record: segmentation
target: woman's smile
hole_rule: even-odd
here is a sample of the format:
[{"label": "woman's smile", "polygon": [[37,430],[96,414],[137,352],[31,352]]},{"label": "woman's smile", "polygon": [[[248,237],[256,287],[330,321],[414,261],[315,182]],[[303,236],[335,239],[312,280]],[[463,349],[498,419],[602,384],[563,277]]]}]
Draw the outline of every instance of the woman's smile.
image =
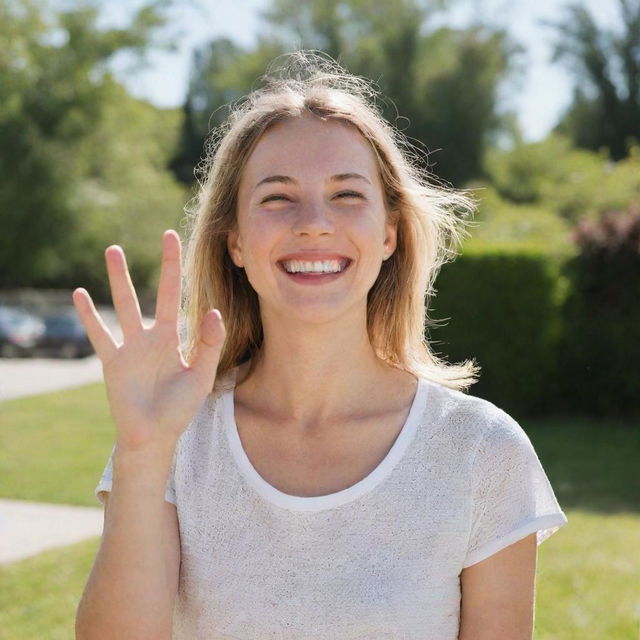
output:
[{"label": "woman's smile", "polygon": [[314,285],[325,284],[340,279],[353,262],[351,258],[337,254],[321,252],[300,252],[286,255],[276,263],[291,281],[305,285]]}]

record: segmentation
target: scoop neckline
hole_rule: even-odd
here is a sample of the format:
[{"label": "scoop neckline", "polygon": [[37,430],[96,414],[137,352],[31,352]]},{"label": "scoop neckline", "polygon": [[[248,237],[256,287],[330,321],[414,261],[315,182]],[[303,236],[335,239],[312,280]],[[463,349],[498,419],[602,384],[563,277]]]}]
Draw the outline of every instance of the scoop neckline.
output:
[{"label": "scoop neckline", "polygon": [[274,505],[294,511],[320,511],[340,506],[356,500],[376,487],[390,474],[396,465],[400,461],[417,431],[426,401],[428,386],[423,378],[417,377],[418,381],[410,409],[404,424],[393,444],[381,462],[365,477],[353,485],[337,492],[318,496],[295,496],[281,491],[265,480],[254,467],[243,447],[235,419],[234,397],[235,393],[235,376],[233,376],[233,387],[222,394],[223,422],[229,446],[238,469],[250,486],[263,498]]}]

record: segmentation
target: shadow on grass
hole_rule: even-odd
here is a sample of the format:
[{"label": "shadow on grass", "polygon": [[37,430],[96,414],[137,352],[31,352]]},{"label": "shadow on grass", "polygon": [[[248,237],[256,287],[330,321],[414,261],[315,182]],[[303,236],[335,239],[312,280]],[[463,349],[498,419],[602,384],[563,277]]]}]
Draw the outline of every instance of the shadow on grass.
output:
[{"label": "shadow on grass", "polygon": [[563,509],[579,509],[607,514],[640,512],[640,475],[637,470],[640,457],[640,425],[613,420],[597,420],[566,417],[522,420],[520,424],[530,437]]}]

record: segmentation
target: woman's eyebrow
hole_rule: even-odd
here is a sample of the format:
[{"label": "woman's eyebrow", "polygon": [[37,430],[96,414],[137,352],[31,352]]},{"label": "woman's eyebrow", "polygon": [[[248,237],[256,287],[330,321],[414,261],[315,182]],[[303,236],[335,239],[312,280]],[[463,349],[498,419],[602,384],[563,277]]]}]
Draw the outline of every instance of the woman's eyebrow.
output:
[{"label": "woman's eyebrow", "polygon": [[[264,178],[258,182],[254,188],[254,190],[263,184],[274,183],[281,183],[290,184],[298,182],[295,179],[289,176],[281,175],[273,175]],[[329,180],[330,182],[341,181],[345,181],[351,179],[359,179],[371,184],[370,180],[364,176],[360,174],[352,172],[347,173],[335,174]]]},{"label": "woman's eyebrow", "polygon": [[340,174],[337,174],[331,177],[329,181],[343,181],[351,179],[359,179],[371,184],[370,180],[364,176],[360,174],[356,173],[344,173]]},{"label": "woman's eyebrow", "polygon": [[263,184],[279,182],[282,183],[294,183],[297,181],[290,176],[278,175],[274,175],[272,176],[268,176],[261,180],[255,185],[254,190]]}]

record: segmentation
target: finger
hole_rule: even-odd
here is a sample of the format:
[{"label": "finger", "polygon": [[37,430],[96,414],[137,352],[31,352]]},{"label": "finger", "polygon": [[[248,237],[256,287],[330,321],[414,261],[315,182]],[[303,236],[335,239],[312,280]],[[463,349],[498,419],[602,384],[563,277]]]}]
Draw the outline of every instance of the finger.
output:
[{"label": "finger", "polygon": [[114,245],[106,248],[105,255],[113,303],[117,316],[125,338],[139,331],[143,327],[139,303],[129,273],[125,255],[121,247]]},{"label": "finger", "polygon": [[98,313],[90,296],[86,290],[82,288],[78,288],[73,292],[72,297],[73,303],[77,313],[87,333],[89,339],[96,353],[102,362],[104,363],[114,355],[118,347],[109,330]]},{"label": "finger", "polygon": [[181,285],[181,246],[178,234],[172,230],[167,230],[163,236],[163,251],[156,306],[156,321],[177,326],[178,312],[180,303]]},{"label": "finger", "polygon": [[215,380],[216,373],[222,349],[226,335],[226,331],[219,311],[214,309],[206,314],[202,320],[200,327],[200,338],[195,348],[191,362],[190,367],[200,380],[205,388],[211,388]]}]

